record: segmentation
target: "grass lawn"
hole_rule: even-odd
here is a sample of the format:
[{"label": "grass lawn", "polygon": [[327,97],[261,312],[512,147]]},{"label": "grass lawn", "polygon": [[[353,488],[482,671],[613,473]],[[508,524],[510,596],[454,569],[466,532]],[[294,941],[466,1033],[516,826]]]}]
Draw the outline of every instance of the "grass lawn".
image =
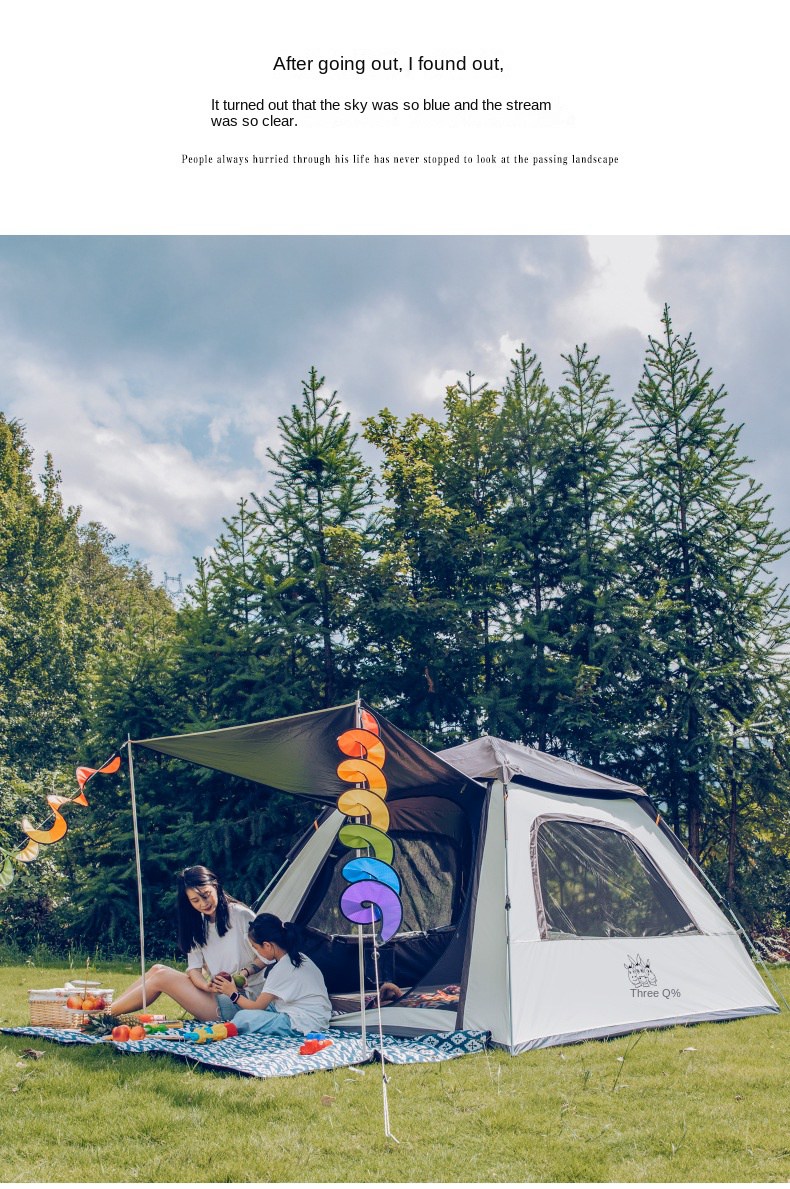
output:
[{"label": "grass lawn", "polygon": [[[214,1072],[163,1056],[123,1056],[109,1046],[69,1047],[23,1037],[0,1036],[0,1145],[3,1182],[71,1182],[786,1182],[790,1177],[790,1014],[654,1031],[613,1040],[536,1051],[513,1058],[497,1050],[436,1065],[394,1067],[389,1070],[390,1119],[397,1145],[383,1136],[379,1066],[264,1081]],[[0,965],[0,1024],[27,1023],[27,988],[59,985],[76,972],[50,967]],[[104,964],[96,975],[120,991],[135,975],[131,965]],[[773,970],[786,998],[790,999],[790,966]],[[38,1060],[21,1055],[28,1047],[45,1051]],[[157,1010],[168,1010],[168,1001],[158,1000]]]}]

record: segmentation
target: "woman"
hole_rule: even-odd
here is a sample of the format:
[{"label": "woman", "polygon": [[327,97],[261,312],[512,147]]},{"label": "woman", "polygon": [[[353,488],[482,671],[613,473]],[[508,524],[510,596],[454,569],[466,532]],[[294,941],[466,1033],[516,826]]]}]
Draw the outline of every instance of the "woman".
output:
[{"label": "woman", "polygon": [[222,977],[215,980],[218,990],[231,1001],[237,1012],[233,1019],[239,1033],[253,1032],[271,1035],[292,1035],[324,1030],[329,1026],[332,1010],[323,976],[313,961],[299,950],[299,928],[291,922],[284,923],[273,914],[264,913],[254,918],[249,927],[249,941],[261,960],[270,964],[265,977],[264,989],[259,992],[248,986],[239,991],[230,979]]},{"label": "woman", "polygon": [[[177,878],[177,901],[179,944],[188,955],[186,973],[161,965],[154,965],[145,976],[145,1005],[149,1006],[164,992],[200,1021],[229,1020],[237,1010],[218,983],[217,974],[238,973],[248,980],[250,993],[255,995],[265,976],[247,939],[247,929],[254,916],[252,910],[226,893],[215,874],[201,864],[184,869]],[[143,1005],[143,979],[140,978],[113,1002],[111,1010],[113,1015],[139,1010]],[[222,982],[236,989],[233,979]]]}]

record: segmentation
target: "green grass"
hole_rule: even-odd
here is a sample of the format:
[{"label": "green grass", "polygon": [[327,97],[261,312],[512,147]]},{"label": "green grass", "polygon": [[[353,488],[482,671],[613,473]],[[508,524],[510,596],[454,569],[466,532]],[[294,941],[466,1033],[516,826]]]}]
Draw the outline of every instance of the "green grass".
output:
[{"label": "green grass", "polygon": [[[70,1182],[783,1182],[790,1179],[790,1014],[671,1029],[529,1053],[513,1058],[497,1050],[440,1064],[389,1068],[390,1119],[397,1145],[383,1135],[380,1067],[263,1081],[214,1072],[163,1056],[124,1056],[110,1047],[67,1047],[23,1037],[0,1036],[0,1145],[3,1181]],[[0,1024],[27,1023],[27,988],[56,985],[74,970],[7,965],[0,967]],[[120,991],[136,973],[131,965],[99,964],[97,976]],[[773,971],[786,998],[790,998],[790,966]],[[38,1061],[21,1055],[30,1047],[45,1051]]]}]

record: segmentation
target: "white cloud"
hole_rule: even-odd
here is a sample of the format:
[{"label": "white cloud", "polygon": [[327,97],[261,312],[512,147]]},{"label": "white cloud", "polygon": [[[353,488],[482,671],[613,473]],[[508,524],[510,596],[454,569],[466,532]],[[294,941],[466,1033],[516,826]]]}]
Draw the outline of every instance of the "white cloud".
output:
[{"label": "white cloud", "polygon": [[587,241],[592,271],[584,287],[559,306],[559,316],[568,328],[573,342],[579,342],[579,328],[583,328],[582,335],[589,342],[623,328],[633,328],[645,335],[655,332],[659,324],[662,304],[651,295],[649,284],[658,267],[659,239],[653,236],[590,236]]},{"label": "white cloud", "polygon": [[235,462],[225,467],[207,465],[182,444],[167,437],[167,426],[177,420],[183,396],[166,406],[165,425],[155,418],[143,396],[130,395],[124,379],[108,370],[101,376],[82,376],[17,355],[8,380],[13,394],[6,406],[7,415],[19,417],[36,452],[36,468],[42,469],[44,450],[51,452],[61,476],[65,503],[82,507],[82,520],[97,520],[151,564],[154,555],[169,556],[184,566],[183,539],[217,522],[256,481],[254,471]]},{"label": "white cloud", "polygon": [[301,383],[314,363],[350,413],[354,428],[386,405],[401,418],[416,410],[439,416],[446,388],[472,371],[476,382],[501,386],[522,340],[538,354],[550,384],[559,383],[563,354],[585,340],[612,377],[615,393],[627,402],[638,379],[647,335],[659,333],[662,304],[669,301],[678,330],[693,331],[702,359],[729,388],[732,419],[747,421],[746,446],[756,457],[755,468],[790,521],[790,491],[782,491],[781,458],[790,414],[781,359],[790,300],[786,279],[790,239],[756,237],[436,237],[159,237],[0,239],[0,409],[24,421],[40,467],[48,449],[63,475],[64,498],[102,522],[157,572],[190,573],[192,555],[205,552],[242,495],[266,490],[269,468],[266,450],[278,445],[277,418],[301,399]]}]

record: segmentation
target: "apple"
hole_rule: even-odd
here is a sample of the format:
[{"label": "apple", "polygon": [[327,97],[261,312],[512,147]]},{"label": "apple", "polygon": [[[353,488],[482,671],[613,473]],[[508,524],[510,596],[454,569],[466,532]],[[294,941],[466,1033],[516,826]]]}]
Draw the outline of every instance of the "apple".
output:
[{"label": "apple", "polygon": [[129,1040],[135,1040],[144,1039],[146,1036],[145,1028],[140,1024],[132,1026],[129,1030]]},{"label": "apple", "polygon": [[83,1001],[81,996],[71,995],[66,1001],[66,1005],[69,1009],[76,1010],[81,1010]]},{"label": "apple", "polygon": [[126,1041],[130,1039],[130,1029],[128,1025],[119,1025],[114,1027],[111,1034],[113,1040],[120,1041]]}]

